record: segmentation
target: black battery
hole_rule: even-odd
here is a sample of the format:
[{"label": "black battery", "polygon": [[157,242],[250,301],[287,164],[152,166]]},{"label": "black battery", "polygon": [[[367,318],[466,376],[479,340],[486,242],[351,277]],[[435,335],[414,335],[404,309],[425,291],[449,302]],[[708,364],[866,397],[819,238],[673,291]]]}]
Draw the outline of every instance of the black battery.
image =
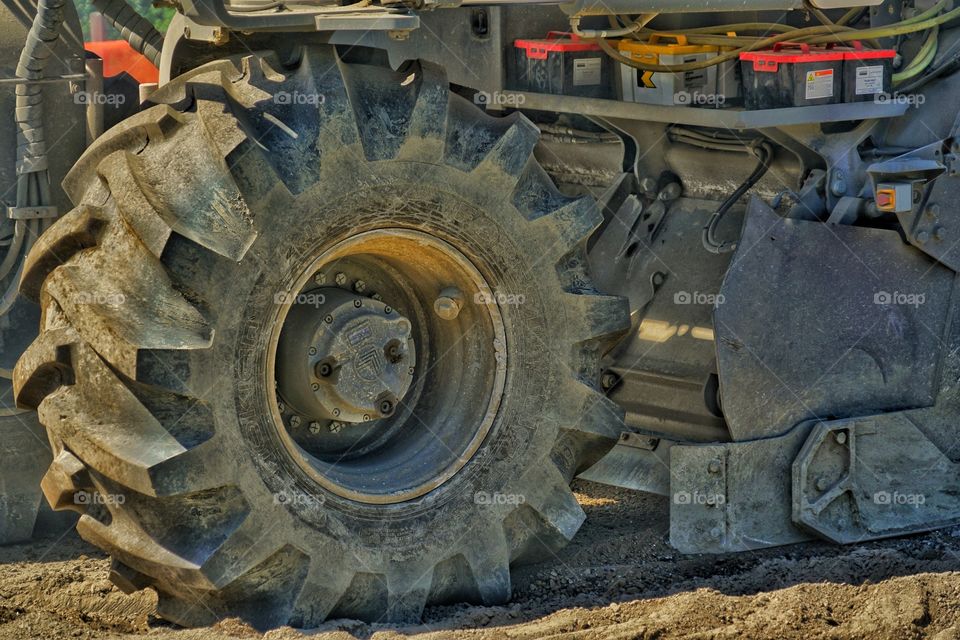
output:
[{"label": "black battery", "polygon": [[574,34],[555,32],[550,32],[545,39],[519,39],[514,42],[515,60],[514,76],[517,89],[530,92],[600,98],[615,98],[612,60],[600,49],[598,44],[584,41]]},{"label": "black battery", "polygon": [[874,101],[881,97],[891,96],[892,91],[893,62],[897,51],[890,49],[865,49],[859,41],[853,41],[853,48],[843,48],[844,57],[843,78],[843,94],[845,102]]},{"label": "black battery", "polygon": [[812,46],[807,44],[777,43],[773,49],[740,53],[740,59],[745,107],[750,110],[782,108],[840,103],[842,99],[844,51]]}]

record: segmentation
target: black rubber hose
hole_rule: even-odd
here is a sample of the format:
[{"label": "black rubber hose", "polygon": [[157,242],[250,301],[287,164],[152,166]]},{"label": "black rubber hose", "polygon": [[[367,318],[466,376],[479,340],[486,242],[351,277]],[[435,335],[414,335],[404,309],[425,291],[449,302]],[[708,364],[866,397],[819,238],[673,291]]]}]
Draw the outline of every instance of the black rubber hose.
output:
[{"label": "black rubber hose", "polygon": [[723,217],[734,204],[765,175],[769,168],[773,153],[771,146],[764,142],[751,147],[751,150],[758,159],[757,165],[748,177],[713,213],[704,227],[702,233],[702,243],[705,249],[715,254],[726,253],[736,249],[736,242],[718,242],[715,236],[716,229]]},{"label": "black rubber hose", "polygon": [[135,10],[124,0],[93,0],[93,5],[120,33],[123,38],[137,51],[149,59],[155,66],[159,67],[163,40],[163,35],[146,19]]}]

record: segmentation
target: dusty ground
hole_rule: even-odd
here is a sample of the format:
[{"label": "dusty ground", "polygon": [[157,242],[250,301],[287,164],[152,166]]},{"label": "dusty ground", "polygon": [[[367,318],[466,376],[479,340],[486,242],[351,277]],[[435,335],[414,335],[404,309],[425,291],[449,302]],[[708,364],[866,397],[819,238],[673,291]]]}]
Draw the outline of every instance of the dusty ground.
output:
[{"label": "dusty ground", "polygon": [[284,640],[307,637],[329,640],[413,637],[420,639],[529,638],[804,638],[913,638],[960,639],[960,529],[845,549],[817,543],[731,556],[680,556],[666,544],[666,499],[581,482],[574,486],[589,518],[575,542],[555,563],[525,567],[515,573],[514,603],[504,607],[442,607],[428,609],[422,626],[394,628],[335,620],[316,630],[277,629],[262,636],[237,620],[225,620],[208,629],[176,629],[155,618],[150,591],[135,597],[124,596],[107,581],[108,560],[73,534],[0,550],[0,638],[52,640],[62,638],[158,638],[162,640],[249,638]]}]

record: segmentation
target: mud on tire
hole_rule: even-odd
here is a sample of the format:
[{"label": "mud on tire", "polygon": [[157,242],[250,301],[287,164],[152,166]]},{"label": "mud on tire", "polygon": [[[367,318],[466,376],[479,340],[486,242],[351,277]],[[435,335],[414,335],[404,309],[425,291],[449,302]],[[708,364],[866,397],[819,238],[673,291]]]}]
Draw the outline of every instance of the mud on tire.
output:
[{"label": "mud on tire", "polygon": [[[205,624],[219,616],[238,615],[258,626],[317,624],[330,616],[399,621],[418,617],[426,604],[466,599],[491,604],[510,598],[509,564],[542,557],[571,539],[585,517],[567,486],[572,476],[612,447],[619,432],[621,411],[596,390],[602,344],[628,326],[626,302],[595,293],[584,269],[583,245],[601,217],[592,201],[561,196],[531,155],[539,133],[522,115],[493,119],[450,91],[440,69],[416,63],[398,72],[372,64],[346,63],[331,48],[305,48],[289,63],[269,54],[207,64],[169,84],[153,99],[157,104],[107,133],[83,156],[64,184],[77,206],[44,235],[28,259],[21,290],[41,301],[42,333],[19,361],[15,375],[18,404],[37,408],[57,451],[42,487],[54,507],[71,506],[74,492],[90,492],[77,530],[114,557],[112,579],[126,591],[152,586],[159,594],[161,616],[185,625]],[[422,496],[390,504],[358,503],[320,485],[292,458],[277,427],[275,391],[264,384],[271,333],[282,310],[276,294],[288,291],[305,258],[347,237],[382,229],[427,233],[463,252],[496,292],[508,292],[524,303],[498,305],[505,332],[504,387],[489,433],[461,470]],[[478,500],[476,496],[516,496],[511,500]]]}]

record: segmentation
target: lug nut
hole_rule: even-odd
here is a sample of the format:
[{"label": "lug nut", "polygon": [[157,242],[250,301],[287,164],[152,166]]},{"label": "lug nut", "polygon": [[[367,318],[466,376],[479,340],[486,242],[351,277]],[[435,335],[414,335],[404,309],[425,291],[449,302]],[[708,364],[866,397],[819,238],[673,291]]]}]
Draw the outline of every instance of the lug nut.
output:
[{"label": "lug nut", "polygon": [[393,364],[399,363],[403,358],[403,352],[400,343],[396,340],[392,340],[384,347],[384,353],[388,361]]},{"label": "lug nut", "polygon": [[463,295],[459,290],[453,287],[449,287],[440,292],[440,294],[434,303],[434,309],[439,318],[450,321],[458,317],[463,303]]},{"label": "lug nut", "polygon": [[333,366],[330,362],[326,361],[320,361],[315,367],[315,372],[318,377],[325,378],[329,377],[333,372]]},{"label": "lug nut", "polygon": [[394,406],[393,402],[388,399],[383,399],[379,404],[379,410],[381,414],[386,417],[392,415],[394,410]]},{"label": "lug nut", "polygon": [[341,272],[337,272],[335,276],[335,283],[340,286],[344,285],[346,283],[347,279],[345,274]]}]

